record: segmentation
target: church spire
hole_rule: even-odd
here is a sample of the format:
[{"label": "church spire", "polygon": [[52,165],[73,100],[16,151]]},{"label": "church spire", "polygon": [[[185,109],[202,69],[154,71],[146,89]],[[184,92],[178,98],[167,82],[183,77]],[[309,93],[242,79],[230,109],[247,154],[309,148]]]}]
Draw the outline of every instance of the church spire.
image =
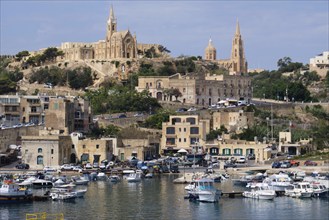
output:
[{"label": "church spire", "polygon": [[238,19],[237,18],[236,31],[235,35],[240,35],[240,28]]},{"label": "church spire", "polygon": [[213,47],[212,42],[211,36],[208,43],[208,47]]},{"label": "church spire", "polygon": [[113,7],[113,6],[111,3],[110,14],[108,21],[109,25],[111,23],[115,23],[116,19],[115,18]]}]

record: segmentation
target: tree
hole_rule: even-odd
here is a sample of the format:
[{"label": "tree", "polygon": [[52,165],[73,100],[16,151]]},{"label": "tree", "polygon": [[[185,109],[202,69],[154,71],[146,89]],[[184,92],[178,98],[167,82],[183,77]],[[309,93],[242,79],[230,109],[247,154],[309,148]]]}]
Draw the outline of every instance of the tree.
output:
[{"label": "tree", "polygon": [[173,92],[173,97],[174,95],[177,101],[178,97],[182,97],[182,94],[178,88],[174,88],[172,92]]},{"label": "tree", "polygon": [[178,88],[168,88],[170,89],[166,89],[162,92],[168,97],[170,97],[175,96],[176,100],[179,99],[177,98],[182,96],[182,94],[179,90]]},{"label": "tree", "polygon": [[207,133],[206,139],[209,140],[213,140],[219,138],[217,137],[223,134],[223,133],[227,133],[228,131],[225,127],[224,125],[221,125],[220,129],[210,131],[208,135]]},{"label": "tree", "polygon": [[68,81],[69,86],[74,89],[83,89],[93,84],[92,73],[91,68],[89,67],[80,68],[82,67],[71,70],[69,70],[67,71]]},{"label": "tree", "polygon": [[329,71],[327,71],[325,79],[325,83],[328,88],[329,88]]},{"label": "tree", "polygon": [[286,57],[279,59],[277,63],[277,66],[280,68],[278,69],[288,66],[291,62],[291,58],[289,57]]},{"label": "tree", "polygon": [[16,54],[15,56],[17,61],[20,61],[22,58],[30,55],[28,51],[24,50],[25,51],[22,51]]}]

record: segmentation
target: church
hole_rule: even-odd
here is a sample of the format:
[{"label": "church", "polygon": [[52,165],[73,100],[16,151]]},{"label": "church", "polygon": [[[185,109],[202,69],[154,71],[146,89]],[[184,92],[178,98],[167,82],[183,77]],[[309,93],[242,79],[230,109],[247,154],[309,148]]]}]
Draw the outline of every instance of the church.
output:
[{"label": "church", "polygon": [[220,66],[228,70],[229,70],[230,74],[236,74],[247,73],[248,68],[246,59],[245,57],[243,41],[241,36],[239,23],[237,20],[236,30],[232,43],[232,48],[231,55],[230,59],[222,60],[218,60],[216,59],[217,53],[216,48],[213,46],[211,38],[209,41],[208,45],[205,50],[205,55],[204,59],[207,60],[212,61],[216,63]]},{"label": "church", "polygon": [[130,30],[118,31],[118,25],[117,20],[114,14],[113,6],[111,6],[110,13],[107,23],[106,28],[106,38],[97,42],[92,43],[70,42],[65,42],[58,48],[64,52],[64,56],[62,59],[69,61],[95,59],[100,60],[123,59],[133,59],[138,58],[138,54],[143,54],[149,49],[153,46],[156,50],[159,45],[155,44],[138,44],[136,36],[131,34]]}]

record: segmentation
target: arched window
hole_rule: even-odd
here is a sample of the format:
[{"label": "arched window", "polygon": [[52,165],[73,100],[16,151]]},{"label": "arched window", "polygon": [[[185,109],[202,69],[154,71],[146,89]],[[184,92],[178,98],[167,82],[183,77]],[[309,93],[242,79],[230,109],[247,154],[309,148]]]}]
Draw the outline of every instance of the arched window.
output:
[{"label": "arched window", "polygon": [[42,148],[38,148],[38,153],[42,153]]},{"label": "arched window", "polygon": [[40,165],[38,164],[42,165],[43,163],[43,156],[39,156],[41,155],[37,156],[37,164]]}]

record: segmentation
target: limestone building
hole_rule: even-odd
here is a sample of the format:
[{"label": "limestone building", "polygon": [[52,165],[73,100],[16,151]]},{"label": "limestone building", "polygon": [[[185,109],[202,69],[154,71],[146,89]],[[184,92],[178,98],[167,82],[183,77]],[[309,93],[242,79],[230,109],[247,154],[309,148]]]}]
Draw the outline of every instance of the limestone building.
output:
[{"label": "limestone building", "polygon": [[174,97],[167,94],[168,89],[177,88],[182,95],[176,99],[183,103],[207,106],[214,104],[222,100],[230,99],[234,99],[238,100],[242,99],[249,103],[252,97],[251,84],[251,78],[247,76],[235,75],[203,75],[195,73],[190,73],[183,75],[178,73],[171,76],[146,76],[138,78],[138,85],[136,88],[138,92],[141,92],[147,90],[151,96],[161,101],[174,101],[176,98]]},{"label": "limestone building", "polygon": [[221,125],[225,126],[226,129],[230,132],[238,132],[253,125],[254,123],[254,112],[245,112],[241,110],[237,112],[214,112],[212,116],[213,118],[213,130],[220,129]]},{"label": "limestone building", "polygon": [[323,78],[325,78],[327,73],[329,70],[329,51],[326,51],[321,54],[310,59],[310,65],[309,63],[310,71],[316,71],[318,75],[319,75]]},{"label": "limestone building", "polygon": [[237,22],[235,35],[234,36],[232,43],[232,48],[231,55],[230,59],[222,60],[217,60],[216,57],[217,54],[216,49],[212,44],[212,40],[210,38],[208,45],[205,50],[205,55],[204,59],[207,60],[216,62],[219,66],[224,67],[224,68],[229,70],[230,74],[236,74],[247,73],[248,70],[247,63],[245,56],[243,41],[241,36],[239,22]]}]

